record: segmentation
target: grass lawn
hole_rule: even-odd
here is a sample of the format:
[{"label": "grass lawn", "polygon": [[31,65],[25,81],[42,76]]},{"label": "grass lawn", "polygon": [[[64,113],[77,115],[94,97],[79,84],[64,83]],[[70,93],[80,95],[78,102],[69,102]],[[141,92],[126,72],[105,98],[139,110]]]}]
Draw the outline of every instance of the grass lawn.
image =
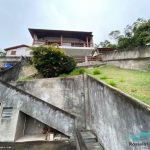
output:
[{"label": "grass lawn", "polygon": [[[100,80],[109,84],[132,96],[149,105],[150,105],[150,72],[139,71],[133,70],[123,69],[113,66],[105,66],[107,65],[92,69],[90,69],[86,70],[86,72],[99,80]],[[94,76],[94,72],[95,70],[99,70],[100,72],[100,74],[95,74]]]}]

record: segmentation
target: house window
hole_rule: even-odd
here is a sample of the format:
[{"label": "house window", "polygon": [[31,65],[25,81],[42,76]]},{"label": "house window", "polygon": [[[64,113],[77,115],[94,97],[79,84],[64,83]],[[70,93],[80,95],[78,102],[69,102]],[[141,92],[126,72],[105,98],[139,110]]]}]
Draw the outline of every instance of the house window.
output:
[{"label": "house window", "polygon": [[16,51],[11,51],[11,55],[16,55]]},{"label": "house window", "polygon": [[2,114],[2,118],[11,118],[12,114],[12,112],[13,108],[11,107],[4,107],[3,110]]}]

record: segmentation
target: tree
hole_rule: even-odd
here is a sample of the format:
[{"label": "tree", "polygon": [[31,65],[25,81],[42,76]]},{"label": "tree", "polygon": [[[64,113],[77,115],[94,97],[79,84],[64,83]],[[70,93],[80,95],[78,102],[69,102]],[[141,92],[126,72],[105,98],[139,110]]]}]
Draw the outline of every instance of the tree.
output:
[{"label": "tree", "polygon": [[102,47],[112,47],[120,49],[126,49],[135,47],[139,46],[150,45],[150,19],[148,20],[146,20],[142,18],[138,18],[132,25],[127,25],[124,30],[124,34],[122,35],[121,35],[119,30],[111,31],[111,33],[109,35],[110,38],[115,40],[116,45],[108,42],[110,41],[106,40],[104,42],[100,42]]},{"label": "tree", "polygon": [[30,47],[30,48],[33,52],[33,56],[32,58],[33,64],[38,71],[45,77],[56,77],[60,75],[62,73],[70,72],[76,67],[76,63],[74,57],[70,56],[72,57],[66,55],[65,52],[56,45],[54,44],[53,44],[49,46],[41,45],[38,47]]},{"label": "tree", "polygon": [[7,53],[0,50],[0,56],[5,56],[6,54]]},{"label": "tree", "polygon": [[106,40],[104,42],[100,42],[100,44],[99,45],[104,48],[108,47],[108,46],[110,43],[110,41]]}]

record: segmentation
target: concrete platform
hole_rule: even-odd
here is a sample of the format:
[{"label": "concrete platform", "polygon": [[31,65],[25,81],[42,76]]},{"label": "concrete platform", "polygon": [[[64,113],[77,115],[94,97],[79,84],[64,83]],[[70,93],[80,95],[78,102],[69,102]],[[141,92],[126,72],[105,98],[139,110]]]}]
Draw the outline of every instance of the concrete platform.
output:
[{"label": "concrete platform", "polygon": [[16,142],[21,142],[34,141],[45,141],[45,134],[29,134],[22,136],[22,137],[15,141]]},{"label": "concrete platform", "polygon": [[76,150],[75,141],[50,141],[52,142],[46,141],[35,141],[33,142],[23,142],[19,143],[19,142],[16,143],[12,142],[14,143],[6,142],[0,142],[0,150]]}]

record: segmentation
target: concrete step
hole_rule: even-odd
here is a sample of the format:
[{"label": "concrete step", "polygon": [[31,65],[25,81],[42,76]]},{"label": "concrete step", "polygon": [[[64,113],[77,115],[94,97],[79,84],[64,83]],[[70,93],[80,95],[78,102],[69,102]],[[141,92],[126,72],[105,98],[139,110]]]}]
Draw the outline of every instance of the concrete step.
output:
[{"label": "concrete step", "polygon": [[82,131],[80,132],[83,139],[84,139],[85,143],[94,143],[98,140],[96,140],[96,136],[90,131]]},{"label": "concrete step", "polygon": [[97,143],[85,143],[88,149],[89,150],[104,150],[103,147],[98,143],[100,142],[95,142]]},{"label": "concrete step", "polygon": [[101,146],[99,142],[97,142],[97,137],[90,131],[80,131],[80,133],[83,139],[88,150],[104,150],[102,146]]}]

